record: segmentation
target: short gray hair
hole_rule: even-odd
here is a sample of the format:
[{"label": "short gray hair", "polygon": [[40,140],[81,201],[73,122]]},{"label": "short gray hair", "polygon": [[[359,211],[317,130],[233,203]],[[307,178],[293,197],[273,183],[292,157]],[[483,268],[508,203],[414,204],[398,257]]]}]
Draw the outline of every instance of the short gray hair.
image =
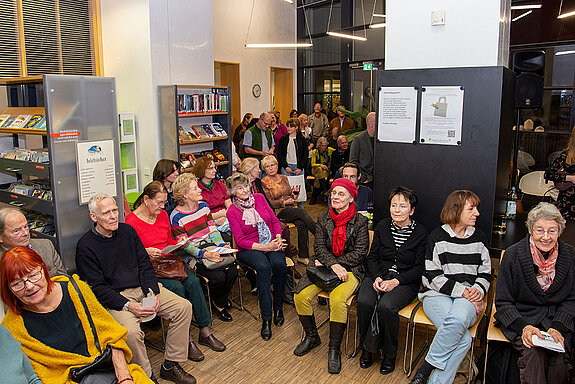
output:
[{"label": "short gray hair", "polygon": [[8,207],[0,209],[0,234],[3,234],[5,229],[6,221],[6,217],[11,213],[19,213],[25,216],[22,212],[22,211],[16,208],[11,207]]},{"label": "short gray hair", "polygon": [[328,144],[328,141],[326,137],[322,136],[318,138],[317,143],[318,148],[320,146],[318,145],[324,144],[322,143]]},{"label": "short gray hair", "polygon": [[343,135],[339,135],[336,141],[337,144],[339,144],[341,140],[345,138],[347,141],[347,136],[342,134]]},{"label": "short gray hair", "polygon": [[231,196],[235,196],[236,189],[238,185],[249,185],[249,180],[247,176],[242,173],[236,173],[227,178],[226,183],[226,187],[229,195]]},{"label": "short gray hair", "polygon": [[560,236],[565,229],[566,221],[563,217],[560,212],[555,205],[545,202],[541,202],[528,213],[526,224],[529,234],[533,234],[533,227],[535,222],[539,220],[545,220],[554,221],[558,224],[559,234]]},{"label": "short gray hair", "polygon": [[98,203],[107,198],[109,198],[115,201],[113,197],[105,193],[99,193],[91,197],[88,203],[88,208],[90,213],[94,213],[94,215],[97,211],[97,203]]}]

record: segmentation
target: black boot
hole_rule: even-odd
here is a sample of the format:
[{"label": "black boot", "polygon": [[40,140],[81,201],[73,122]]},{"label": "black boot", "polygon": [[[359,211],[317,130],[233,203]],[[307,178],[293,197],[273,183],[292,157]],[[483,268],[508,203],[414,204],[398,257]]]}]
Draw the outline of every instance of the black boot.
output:
[{"label": "black boot", "polygon": [[341,370],[341,353],[340,349],[341,343],[346,327],[346,323],[332,322],[330,320],[330,338],[328,354],[328,372],[331,374],[339,374]]},{"label": "black boot", "polygon": [[306,354],[316,347],[319,346],[321,342],[316,325],[314,316],[312,314],[311,316],[299,315],[299,318],[305,332],[305,337],[295,349],[293,353],[297,356],[302,356]]},{"label": "black boot", "polygon": [[317,203],[317,199],[320,192],[320,189],[314,186],[312,191],[312,195],[310,201],[309,200],[309,205],[313,205]]},{"label": "black boot", "polygon": [[361,356],[359,361],[360,363],[360,367],[364,369],[369,368],[373,363],[373,359],[372,352],[367,351],[366,349],[362,349],[362,351]]},{"label": "black boot", "polygon": [[271,337],[272,335],[271,324],[272,320],[262,320],[261,336],[264,341],[268,341]]}]

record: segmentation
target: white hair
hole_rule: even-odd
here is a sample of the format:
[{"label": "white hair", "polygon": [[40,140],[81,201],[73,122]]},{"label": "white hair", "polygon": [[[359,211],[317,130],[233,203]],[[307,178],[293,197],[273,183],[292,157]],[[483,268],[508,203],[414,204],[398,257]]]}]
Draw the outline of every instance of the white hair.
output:
[{"label": "white hair", "polygon": [[88,203],[88,208],[90,213],[94,213],[94,215],[97,211],[97,203],[98,203],[107,198],[114,200],[115,199],[111,196],[105,193],[99,193],[91,197]]}]

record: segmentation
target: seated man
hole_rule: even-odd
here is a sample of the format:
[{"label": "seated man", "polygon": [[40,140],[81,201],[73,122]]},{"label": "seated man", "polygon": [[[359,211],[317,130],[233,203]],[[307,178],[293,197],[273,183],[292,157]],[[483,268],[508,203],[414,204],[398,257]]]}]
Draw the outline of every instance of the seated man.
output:
[{"label": "seated man", "polygon": [[67,271],[62,262],[61,258],[50,240],[38,238],[31,239],[30,232],[27,220],[20,210],[8,207],[0,209],[0,250],[2,253],[16,246],[22,246],[29,247],[39,254],[48,268],[50,277],[61,275],[67,275]]},{"label": "seated man", "polygon": [[[197,383],[195,378],[184,370],[178,363],[186,360],[188,355],[189,329],[192,318],[192,307],[189,301],[159,286],[151,261],[137,233],[130,225],[118,222],[118,209],[115,201],[110,195],[98,194],[91,198],[88,204],[91,219],[95,222],[95,226],[78,240],[76,252],[76,264],[80,277],[89,284],[100,302],[120,324],[128,329],[127,343],[133,354],[132,362],[141,366],[147,375],[155,381],[144,343],[144,334],[140,327],[140,319],[155,314],[170,321],[166,339],[164,361],[161,366],[160,378],[178,383],[187,384]],[[144,308],[141,303],[143,298],[149,294],[150,289],[154,294],[154,307]]]},{"label": "seated man", "polygon": [[339,132],[342,134],[347,131],[355,129],[355,124],[353,120],[342,111],[347,108],[343,105],[339,105],[337,109],[336,108],[337,117],[333,118],[330,122],[330,128],[339,128]]},{"label": "seated man", "polygon": [[331,177],[335,179],[336,178],[341,177],[341,174],[337,175],[338,172],[343,165],[349,161],[349,149],[347,137],[344,135],[340,135],[337,139],[337,148],[331,155]]},{"label": "seated man", "polygon": [[[358,185],[361,175],[359,168],[356,164],[347,162],[344,165],[341,172],[342,173],[342,177],[351,180],[356,185],[358,189],[358,193],[357,198],[355,202],[357,211],[367,211],[369,203],[373,204],[373,193],[372,189],[364,185]],[[328,202],[331,207],[331,196]]]}]

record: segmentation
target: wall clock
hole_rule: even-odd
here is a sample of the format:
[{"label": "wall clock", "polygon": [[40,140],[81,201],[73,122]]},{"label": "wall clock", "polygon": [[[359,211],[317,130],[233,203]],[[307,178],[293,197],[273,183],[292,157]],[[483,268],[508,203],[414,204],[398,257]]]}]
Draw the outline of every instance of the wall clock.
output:
[{"label": "wall clock", "polygon": [[253,85],[252,89],[252,93],[254,97],[259,98],[261,94],[261,86],[257,83]]}]

